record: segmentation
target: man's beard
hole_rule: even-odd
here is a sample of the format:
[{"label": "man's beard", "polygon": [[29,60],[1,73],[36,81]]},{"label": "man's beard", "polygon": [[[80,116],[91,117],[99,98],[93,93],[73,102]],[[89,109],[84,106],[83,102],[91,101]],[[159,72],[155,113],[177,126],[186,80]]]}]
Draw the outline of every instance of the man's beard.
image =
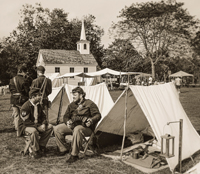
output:
[{"label": "man's beard", "polygon": [[75,104],[77,104],[82,100],[79,98],[73,102],[77,103]]}]

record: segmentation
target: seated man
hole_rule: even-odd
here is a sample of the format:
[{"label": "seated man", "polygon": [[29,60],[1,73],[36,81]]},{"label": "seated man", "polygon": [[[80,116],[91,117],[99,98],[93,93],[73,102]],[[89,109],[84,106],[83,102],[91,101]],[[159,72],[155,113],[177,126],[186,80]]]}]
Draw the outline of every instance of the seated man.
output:
[{"label": "seated man", "polygon": [[[40,90],[39,88],[32,88],[29,93],[29,95],[30,99],[22,105],[22,107],[20,111],[19,130],[20,135],[29,135],[31,140],[31,144],[32,144],[31,148],[33,152],[29,155],[32,157],[36,159],[40,157],[42,152],[44,153],[46,149],[46,145],[51,135],[53,128],[53,126],[47,123],[45,114],[44,113],[39,103],[41,99],[41,95]],[[40,138],[39,140],[39,136],[40,134]]]},{"label": "seated man", "polygon": [[69,152],[69,149],[67,149],[65,140],[65,136],[73,134],[73,137],[71,147],[72,149],[70,158],[65,162],[71,163],[79,159],[78,156],[81,147],[83,142],[83,136],[90,136],[94,130],[97,122],[101,119],[101,115],[98,108],[94,102],[88,99],[85,99],[85,93],[81,87],[77,87],[72,90],[73,96],[73,102],[69,104],[65,114],[64,117],[64,123],[58,125],[54,127],[54,132],[59,152],[58,155],[64,155]]}]

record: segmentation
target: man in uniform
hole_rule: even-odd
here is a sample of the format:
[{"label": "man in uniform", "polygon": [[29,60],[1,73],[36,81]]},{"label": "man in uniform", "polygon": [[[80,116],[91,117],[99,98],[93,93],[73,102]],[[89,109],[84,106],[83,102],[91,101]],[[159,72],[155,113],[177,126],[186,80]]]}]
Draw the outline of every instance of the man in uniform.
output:
[{"label": "man in uniform", "polygon": [[94,130],[97,123],[101,118],[101,115],[98,108],[94,102],[88,99],[85,99],[85,93],[81,87],[77,87],[72,90],[73,98],[73,102],[69,104],[65,114],[64,117],[64,123],[58,125],[54,127],[54,132],[58,149],[59,150],[58,155],[64,155],[69,152],[69,150],[65,141],[65,136],[73,134],[73,138],[72,140],[71,147],[72,149],[70,158],[65,162],[70,163],[74,162],[79,159],[78,156],[81,147],[83,142],[83,136],[90,136]]},{"label": "man in uniform", "polygon": [[[46,145],[52,133],[53,127],[52,125],[47,123],[46,121],[46,117],[39,103],[41,99],[41,95],[40,90],[39,88],[32,88],[29,93],[29,95],[30,99],[22,105],[20,113],[19,126],[19,130],[20,136],[22,135],[26,135],[30,136],[31,142],[31,147],[32,151],[30,154],[30,156],[36,159],[40,157],[42,153],[41,152],[45,153],[46,149]],[[39,137],[39,133],[40,135],[40,140]]]},{"label": "man in uniform", "polygon": [[41,103],[40,103],[42,106],[43,110],[45,110],[46,118],[48,122],[48,97],[52,92],[52,83],[50,79],[46,78],[44,74],[45,72],[45,68],[42,66],[38,66],[37,68],[37,72],[38,78],[37,78],[34,80],[32,82],[31,88],[40,88],[40,90],[43,94],[42,95]]},{"label": "man in uniform", "polygon": [[11,93],[10,104],[12,104],[13,113],[12,115],[14,118],[14,123],[15,129],[17,132],[17,136],[19,136],[18,128],[18,124],[19,118],[20,109],[23,103],[28,100],[29,87],[30,87],[27,82],[25,78],[25,77],[27,70],[25,66],[22,65],[18,67],[18,72],[16,76],[11,79],[9,85],[9,89]]}]

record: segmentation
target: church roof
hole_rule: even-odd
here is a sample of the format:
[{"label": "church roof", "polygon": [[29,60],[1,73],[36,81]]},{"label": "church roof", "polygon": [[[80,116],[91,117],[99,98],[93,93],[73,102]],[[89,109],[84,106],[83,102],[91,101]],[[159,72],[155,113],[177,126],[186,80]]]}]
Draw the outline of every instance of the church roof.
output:
[{"label": "church roof", "polygon": [[42,54],[42,57],[45,64],[66,64],[89,65],[97,65],[97,63],[93,55],[91,54],[80,54],[80,52],[75,50],[60,50],[44,49],[40,49],[39,51],[39,55]]},{"label": "church roof", "polygon": [[90,41],[84,40],[80,40],[80,41],[75,42],[77,43],[90,43]]}]

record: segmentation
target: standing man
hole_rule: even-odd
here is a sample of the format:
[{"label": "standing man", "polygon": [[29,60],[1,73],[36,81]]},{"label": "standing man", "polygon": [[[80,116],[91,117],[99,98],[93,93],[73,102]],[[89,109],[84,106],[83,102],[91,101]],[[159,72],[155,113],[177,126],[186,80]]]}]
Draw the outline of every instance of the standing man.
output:
[{"label": "standing man", "polygon": [[54,132],[59,152],[58,155],[64,155],[69,152],[69,149],[67,149],[67,145],[65,140],[65,136],[68,135],[73,135],[72,143],[71,146],[72,150],[70,158],[65,162],[70,163],[74,162],[79,159],[78,155],[83,142],[83,136],[90,136],[94,130],[97,123],[101,118],[101,115],[98,108],[94,102],[88,99],[85,99],[85,93],[81,87],[77,87],[72,90],[73,98],[73,102],[69,104],[65,114],[64,117],[64,123],[58,125],[54,127]]},{"label": "standing man", "polygon": [[38,66],[37,68],[37,72],[38,78],[34,79],[32,83],[31,88],[39,88],[42,94],[41,102],[40,103],[42,107],[45,112],[46,116],[46,120],[49,121],[48,118],[48,106],[49,100],[48,102],[48,97],[52,92],[52,83],[50,79],[46,78],[45,74],[44,76],[45,70],[46,69],[42,66]]},{"label": "standing man", "polygon": [[12,115],[14,118],[14,123],[15,129],[17,132],[17,136],[19,136],[18,125],[20,110],[21,106],[28,100],[29,87],[30,87],[26,81],[25,77],[27,70],[25,66],[22,65],[18,67],[18,72],[16,76],[11,79],[9,85],[9,89],[11,93],[10,104],[12,104],[12,107],[13,111]]},{"label": "standing man", "polygon": [[153,80],[151,76],[149,78],[149,86],[153,84],[152,83]]},{"label": "standing man", "polygon": [[[19,131],[20,135],[26,135],[30,136],[32,153],[31,151],[30,156],[36,159],[40,157],[41,157],[41,152],[45,153],[46,149],[46,145],[51,135],[53,128],[53,126],[47,123],[46,120],[46,116],[43,111],[40,104],[39,103],[41,99],[41,97],[40,88],[32,88],[29,93],[29,95],[30,99],[23,104],[21,108],[20,114],[19,127]],[[40,134],[40,139],[39,137]]]},{"label": "standing man", "polygon": [[181,78],[177,77],[175,80],[176,90],[177,88],[178,93],[180,93],[181,83]]}]

